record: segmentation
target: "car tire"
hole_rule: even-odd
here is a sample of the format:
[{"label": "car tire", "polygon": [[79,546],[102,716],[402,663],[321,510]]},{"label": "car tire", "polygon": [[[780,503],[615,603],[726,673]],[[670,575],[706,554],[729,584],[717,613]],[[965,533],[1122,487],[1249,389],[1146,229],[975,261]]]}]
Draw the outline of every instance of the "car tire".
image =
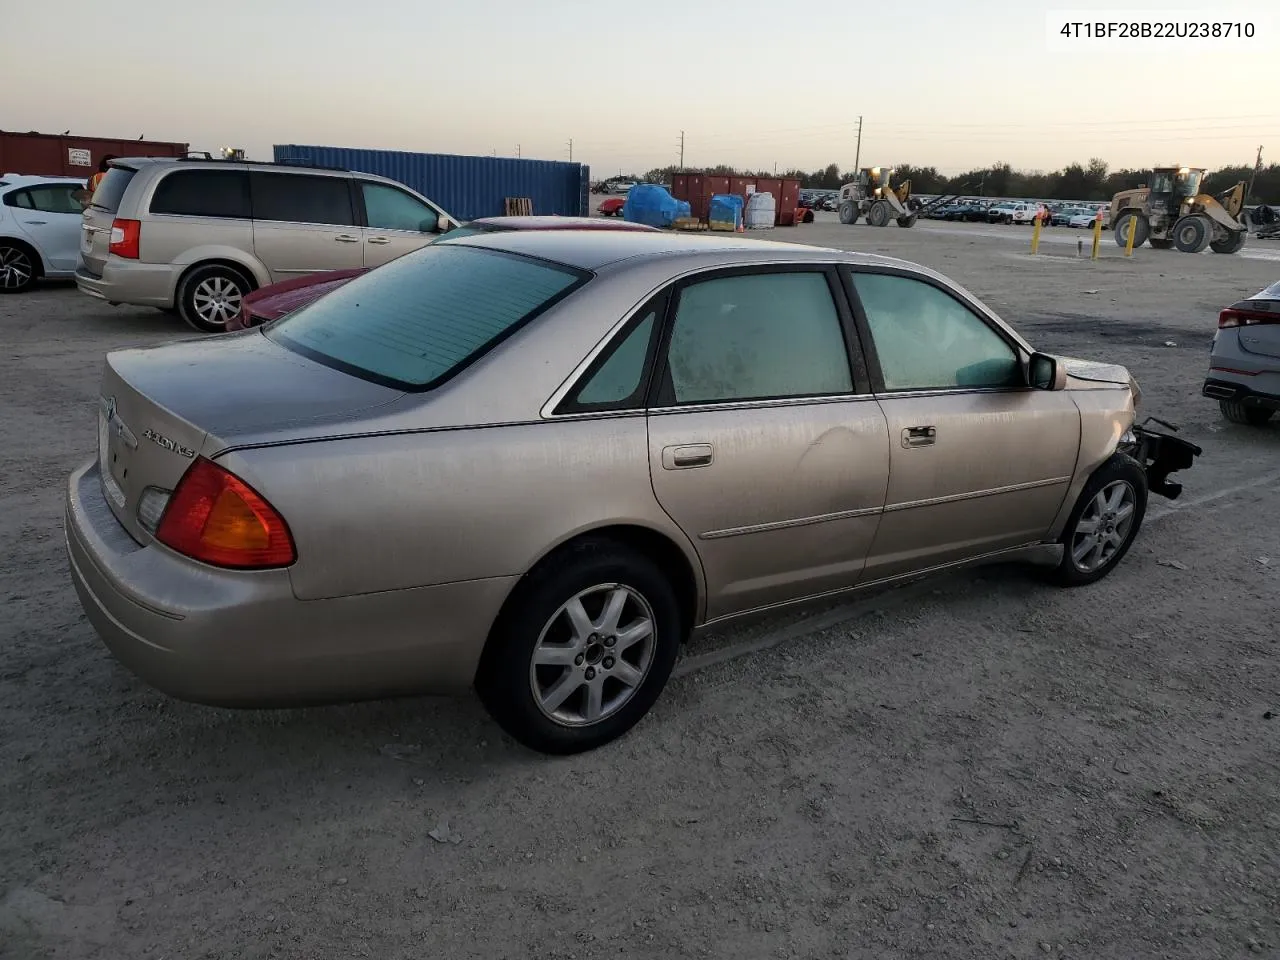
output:
[{"label": "car tire", "polygon": [[852,225],[857,223],[860,213],[857,205],[851,201],[845,201],[840,204],[838,210],[840,223],[846,225]]},{"label": "car tire", "polygon": [[214,264],[196,268],[184,277],[179,285],[176,301],[179,314],[188,325],[199,332],[219,333],[227,330],[227,322],[239,313],[245,295],[252,291],[253,285],[242,272],[226,265]]},{"label": "car tire", "polygon": [[0,293],[11,294],[21,293],[33,288],[40,273],[40,259],[32,249],[25,244],[4,239],[0,244]]},{"label": "car tire", "polygon": [[[672,585],[659,567],[646,556],[612,540],[591,538],[573,544],[543,561],[520,582],[492,630],[477,672],[476,689],[484,706],[501,728],[527,747],[547,754],[566,755],[595,749],[625,734],[648,712],[666,685],[688,627]],[[616,640],[627,632],[618,627],[631,622],[631,631],[642,631],[646,619],[650,630],[625,648]],[[576,601],[579,612],[575,618],[569,611]],[[622,605],[611,614],[614,603]]]},{"label": "car tire", "polygon": [[888,202],[883,200],[877,200],[871,204],[867,214],[867,223],[872,226],[877,227],[884,227],[888,224],[891,214],[891,209]]},{"label": "car tire", "polygon": [[1233,423],[1251,426],[1263,426],[1272,418],[1274,411],[1264,408],[1247,406],[1237,401],[1224,400],[1219,400],[1220,409],[1225,419]]},{"label": "car tire", "polygon": [[1095,582],[1111,572],[1128,551],[1141,527],[1147,503],[1148,491],[1146,474],[1135,459],[1118,451],[1096,470],[1085,485],[1069,518],[1059,542],[1064,546],[1062,561],[1048,574],[1051,580],[1061,586],[1079,586]]}]

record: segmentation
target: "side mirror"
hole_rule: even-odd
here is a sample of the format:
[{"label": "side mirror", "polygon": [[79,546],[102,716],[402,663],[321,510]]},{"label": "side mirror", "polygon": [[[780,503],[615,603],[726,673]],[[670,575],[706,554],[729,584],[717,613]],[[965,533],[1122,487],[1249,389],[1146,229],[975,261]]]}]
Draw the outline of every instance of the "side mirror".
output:
[{"label": "side mirror", "polygon": [[1029,386],[1035,389],[1056,391],[1065,390],[1067,376],[1065,368],[1061,367],[1054,357],[1040,353],[1033,353],[1030,358],[1027,367],[1027,378]]}]

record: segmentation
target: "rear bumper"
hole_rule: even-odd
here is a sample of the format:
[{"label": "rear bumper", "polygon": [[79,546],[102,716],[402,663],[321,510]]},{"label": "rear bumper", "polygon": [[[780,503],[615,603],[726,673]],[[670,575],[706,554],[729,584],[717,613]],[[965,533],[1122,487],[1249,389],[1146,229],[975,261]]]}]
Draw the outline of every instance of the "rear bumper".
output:
[{"label": "rear bumper", "polygon": [[169,308],[174,305],[174,293],[180,269],[171,265],[150,264],[109,258],[104,265],[102,276],[95,275],[82,265],[75,272],[76,286],[82,293],[113,303],[122,303]]},{"label": "rear bumper", "polygon": [[470,686],[492,622],[516,578],[497,578],[315,601],[300,601],[293,595],[288,570],[226,571],[189,561],[160,546],[137,544],[117,521],[101,493],[96,464],[88,464],[70,476],[65,507],[65,534],[71,577],[87,618],[118,660],[151,685],[177,698],[216,705],[257,707],[354,700],[406,694],[461,692]]},{"label": "rear bumper", "polygon": [[1206,379],[1202,389],[1202,395],[1215,399],[1236,402],[1243,405],[1273,410],[1280,410],[1280,396],[1255,390],[1243,384],[1227,380],[1211,377]]}]

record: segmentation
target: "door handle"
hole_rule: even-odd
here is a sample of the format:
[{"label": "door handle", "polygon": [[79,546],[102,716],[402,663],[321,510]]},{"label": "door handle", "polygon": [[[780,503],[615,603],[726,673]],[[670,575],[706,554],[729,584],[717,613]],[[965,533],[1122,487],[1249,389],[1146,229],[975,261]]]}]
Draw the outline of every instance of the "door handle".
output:
[{"label": "door handle", "polygon": [[388,238],[382,237],[371,237],[367,242],[371,244],[383,245],[388,244],[391,242]]},{"label": "door handle", "polygon": [[351,243],[359,242],[359,238],[354,236],[343,234],[345,235],[339,235],[334,238],[336,242]]},{"label": "door handle", "polygon": [[915,426],[902,429],[901,441],[903,448],[912,448],[933,445],[936,440],[936,426]]},{"label": "door handle", "polygon": [[690,444],[665,447],[662,452],[662,465],[666,470],[687,469],[711,465],[713,461],[713,449],[711,444]]},{"label": "door handle", "polygon": [[30,225],[46,225],[48,221],[40,220],[25,220],[24,223]]}]

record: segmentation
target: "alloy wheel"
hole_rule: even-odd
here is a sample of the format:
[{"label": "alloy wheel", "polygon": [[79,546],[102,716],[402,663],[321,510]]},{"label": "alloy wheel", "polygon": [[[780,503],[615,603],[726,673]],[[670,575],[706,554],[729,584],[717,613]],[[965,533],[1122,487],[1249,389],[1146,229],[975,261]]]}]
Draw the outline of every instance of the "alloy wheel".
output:
[{"label": "alloy wheel", "polygon": [[12,246],[2,246],[0,250],[0,287],[9,290],[18,290],[30,283],[34,272],[34,268],[30,258],[22,249]]},{"label": "alloy wheel", "polygon": [[231,278],[221,275],[211,275],[199,282],[192,293],[193,308],[201,320],[212,326],[224,326],[241,311],[243,294],[239,286]]},{"label": "alloy wheel", "polygon": [[621,583],[595,585],[576,594],[554,613],[542,629],[530,661],[529,680],[536,705],[545,716],[565,726],[589,726],[613,714],[630,701],[644,681],[653,662],[656,648],[655,617],[650,604],[639,592]]},{"label": "alloy wheel", "polygon": [[1136,493],[1129,481],[1117,480],[1106,485],[1092,498],[1076,523],[1070,546],[1072,561],[1075,567],[1083,573],[1091,573],[1109,564],[1126,543],[1132,529],[1136,508]]}]

